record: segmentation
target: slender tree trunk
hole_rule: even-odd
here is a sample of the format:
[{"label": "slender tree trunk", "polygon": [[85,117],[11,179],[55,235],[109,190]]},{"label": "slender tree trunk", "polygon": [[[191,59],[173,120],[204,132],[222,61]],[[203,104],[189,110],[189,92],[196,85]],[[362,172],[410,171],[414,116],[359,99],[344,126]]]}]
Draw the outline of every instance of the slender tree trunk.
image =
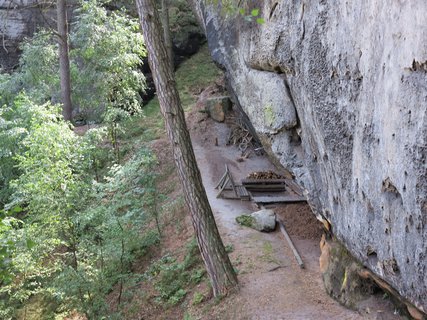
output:
[{"label": "slender tree trunk", "polygon": [[149,62],[156,87],[162,113],[165,120],[167,133],[172,146],[175,163],[178,170],[179,177],[184,190],[185,199],[190,211],[197,242],[210,279],[215,297],[227,294],[229,290],[237,286],[237,278],[223,244],[216,225],[212,211],[207,198],[195,157],[175,81],[173,72],[168,61],[167,51],[164,42],[159,16],[155,6],[154,0],[137,0],[137,7],[149,56]]},{"label": "slender tree trunk", "polygon": [[172,42],[169,24],[169,0],[161,0],[161,19],[163,30],[164,39],[167,53],[169,59],[170,67],[173,71],[175,69],[174,58],[172,47]]},{"label": "slender tree trunk", "polygon": [[59,49],[60,78],[61,96],[63,107],[63,116],[66,121],[70,121],[72,118],[71,88],[70,71],[69,55],[68,36],[68,26],[67,17],[66,0],[57,0],[57,22]]}]

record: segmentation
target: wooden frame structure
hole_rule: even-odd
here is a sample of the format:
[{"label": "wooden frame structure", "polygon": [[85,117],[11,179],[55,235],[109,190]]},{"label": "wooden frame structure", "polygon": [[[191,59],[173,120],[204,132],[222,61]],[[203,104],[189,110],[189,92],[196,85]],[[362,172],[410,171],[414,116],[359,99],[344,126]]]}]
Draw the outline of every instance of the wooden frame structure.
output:
[{"label": "wooden frame structure", "polygon": [[[225,172],[216,186],[215,189],[219,189],[218,194],[217,192],[216,198],[238,199],[243,200],[250,200],[251,198],[250,194],[249,193],[243,185],[236,185],[233,178],[231,173],[227,165],[225,165]],[[234,192],[234,196],[225,195],[224,192],[226,190],[231,190]]]}]

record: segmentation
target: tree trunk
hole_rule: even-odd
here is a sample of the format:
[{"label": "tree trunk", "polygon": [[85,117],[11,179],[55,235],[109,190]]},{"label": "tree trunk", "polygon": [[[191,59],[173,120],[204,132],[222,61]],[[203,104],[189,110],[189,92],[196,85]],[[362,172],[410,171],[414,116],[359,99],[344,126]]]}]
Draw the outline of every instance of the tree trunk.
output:
[{"label": "tree trunk", "polygon": [[168,56],[171,70],[175,70],[174,57],[172,47],[172,42],[169,24],[169,1],[167,0],[161,0],[161,19],[163,30],[164,39],[165,43],[166,49]]},{"label": "tree trunk", "polygon": [[155,9],[154,0],[137,0],[137,7],[149,56],[149,62],[156,87],[162,113],[165,120],[167,133],[172,145],[174,158],[180,180],[184,190],[185,199],[190,211],[197,242],[210,279],[215,297],[227,294],[229,290],[237,286],[237,278],[223,244],[216,225],[212,211],[207,198],[195,157],[175,81],[173,71],[170,67],[158,13]]},{"label": "tree trunk", "polygon": [[72,119],[71,86],[70,73],[69,53],[68,38],[68,28],[67,15],[66,0],[57,0],[57,22],[59,50],[60,79],[61,94],[61,98],[63,106],[63,114],[64,120],[69,121]]}]

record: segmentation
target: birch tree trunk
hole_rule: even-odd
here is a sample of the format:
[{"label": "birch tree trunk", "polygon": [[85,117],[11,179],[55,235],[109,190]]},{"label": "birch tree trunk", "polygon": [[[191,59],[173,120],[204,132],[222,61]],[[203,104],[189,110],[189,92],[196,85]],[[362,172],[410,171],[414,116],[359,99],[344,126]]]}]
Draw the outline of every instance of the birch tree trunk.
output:
[{"label": "birch tree trunk", "polygon": [[72,118],[71,88],[70,71],[69,55],[68,34],[68,28],[67,15],[66,0],[57,0],[57,26],[59,49],[60,80],[61,94],[61,98],[63,106],[62,111],[63,116],[65,121],[70,121]]},{"label": "birch tree trunk", "polygon": [[184,192],[186,202],[190,210],[193,226],[200,251],[213,288],[213,293],[215,297],[227,294],[230,289],[237,287],[237,278],[223,244],[205,191],[195,157],[175,81],[173,71],[170,66],[163,36],[158,12],[155,8],[154,0],[136,0],[141,24],[149,56],[149,62],[156,87],[162,113],[165,120],[167,133],[172,146],[175,163]]}]

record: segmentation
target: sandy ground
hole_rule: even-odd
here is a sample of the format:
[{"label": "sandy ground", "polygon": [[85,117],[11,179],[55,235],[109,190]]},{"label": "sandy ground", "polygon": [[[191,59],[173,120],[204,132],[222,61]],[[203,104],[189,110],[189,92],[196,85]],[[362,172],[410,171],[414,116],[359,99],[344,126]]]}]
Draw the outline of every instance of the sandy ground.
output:
[{"label": "sandy ground", "polygon": [[[254,204],[248,201],[217,199],[214,187],[222,175],[227,164],[234,178],[237,183],[253,171],[273,170],[280,173],[265,157],[253,155],[241,163],[235,160],[242,156],[235,146],[226,146],[229,129],[226,124],[213,121],[197,111],[194,111],[187,116],[195,152],[206,190],[225,244],[232,245],[234,250],[230,255],[233,265],[238,269],[240,288],[239,293],[232,295],[219,304],[196,314],[197,319],[286,319],[290,320],[305,319],[403,319],[394,314],[394,309],[389,301],[376,296],[361,305],[358,311],[348,310],[328,296],[324,290],[319,269],[318,259],[320,255],[319,243],[321,234],[321,227],[307,205],[288,205],[277,210],[284,221],[291,236],[304,261],[306,268],[300,269],[282,234],[277,230],[271,233],[263,233],[238,225],[235,220],[238,215],[258,210]],[[217,138],[218,146],[214,145]]]}]

